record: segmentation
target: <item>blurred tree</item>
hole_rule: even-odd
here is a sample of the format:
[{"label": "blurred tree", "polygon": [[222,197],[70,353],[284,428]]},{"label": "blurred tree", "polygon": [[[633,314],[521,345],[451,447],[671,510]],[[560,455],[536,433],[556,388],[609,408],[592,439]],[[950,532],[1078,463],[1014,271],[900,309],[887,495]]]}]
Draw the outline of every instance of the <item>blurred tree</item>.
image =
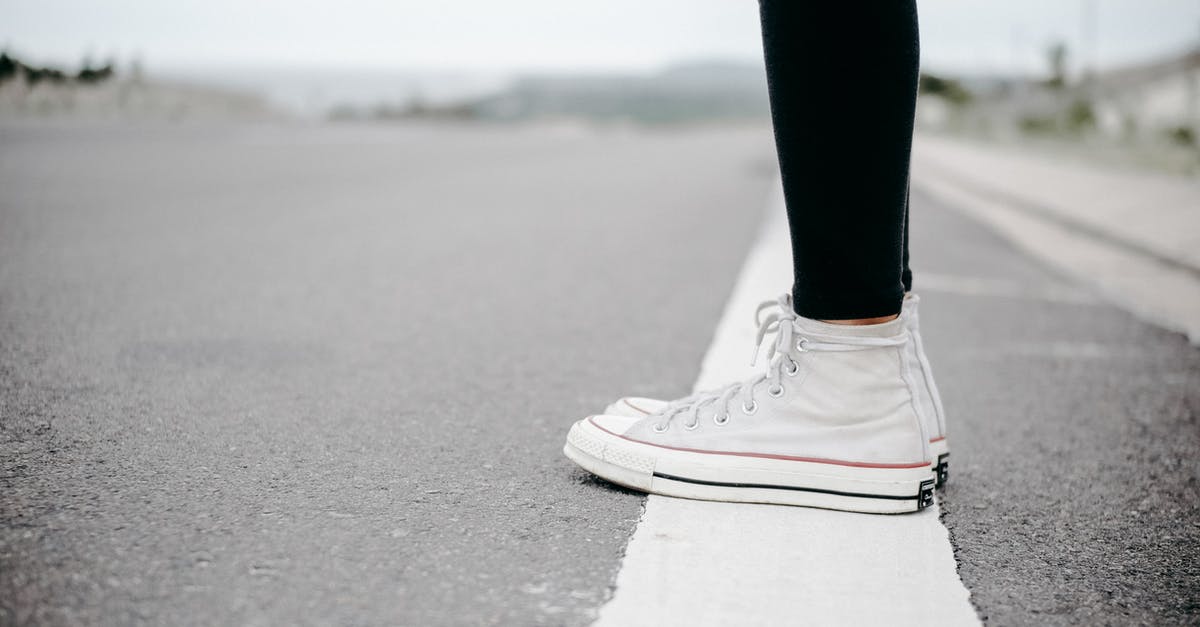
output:
[{"label": "blurred tree", "polygon": [[1088,100],[1082,99],[1077,99],[1070,104],[1065,113],[1065,127],[1067,131],[1074,133],[1081,133],[1094,130],[1096,125],[1096,117],[1093,106]]},{"label": "blurred tree", "polygon": [[941,97],[953,105],[962,106],[969,103],[972,98],[972,93],[956,79],[941,77],[926,73],[921,73],[918,83],[918,93]]},{"label": "blurred tree", "polygon": [[0,53],[0,84],[10,79],[16,78],[21,64],[15,59],[9,56],[6,51]]},{"label": "blurred tree", "polygon": [[92,84],[102,82],[111,78],[115,75],[115,62],[111,59],[101,66],[93,66],[89,57],[85,58],[79,71],[74,75],[70,75],[59,69],[51,67],[37,67],[29,65],[4,51],[0,55],[0,83],[13,79],[18,79],[23,73],[25,82],[31,86],[44,82],[52,84],[61,84],[73,81],[83,84]]},{"label": "blurred tree", "polygon": [[1050,75],[1045,85],[1053,89],[1061,89],[1065,87],[1067,83],[1067,69],[1068,49],[1066,44],[1062,42],[1056,42],[1047,49],[1047,57],[1050,68]]},{"label": "blurred tree", "polygon": [[104,66],[92,67],[90,60],[85,62],[75,77],[77,82],[84,84],[93,84],[102,82],[112,77],[115,74],[114,63],[111,59]]},{"label": "blurred tree", "polygon": [[1190,127],[1181,125],[1166,129],[1165,134],[1168,140],[1177,145],[1187,147],[1193,147],[1197,145],[1197,139],[1195,131]]},{"label": "blurred tree", "polygon": [[42,82],[46,82],[52,84],[61,84],[66,82],[70,79],[64,72],[56,68],[42,67],[32,67],[28,65],[24,66],[27,83],[32,86]]}]

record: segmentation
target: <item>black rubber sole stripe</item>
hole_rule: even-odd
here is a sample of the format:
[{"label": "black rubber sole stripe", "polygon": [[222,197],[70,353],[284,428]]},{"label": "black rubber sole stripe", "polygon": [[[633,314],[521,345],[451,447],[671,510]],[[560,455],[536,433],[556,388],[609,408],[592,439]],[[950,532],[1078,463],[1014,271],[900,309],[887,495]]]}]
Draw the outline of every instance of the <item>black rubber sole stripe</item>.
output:
[{"label": "black rubber sole stripe", "polygon": [[653,477],[688,483],[720,487],[770,489],[800,491],[851,497],[896,500],[908,500],[921,501],[921,494],[912,496],[884,495],[848,492],[813,488],[763,484],[719,482],[681,477],[658,472],[654,472]]}]

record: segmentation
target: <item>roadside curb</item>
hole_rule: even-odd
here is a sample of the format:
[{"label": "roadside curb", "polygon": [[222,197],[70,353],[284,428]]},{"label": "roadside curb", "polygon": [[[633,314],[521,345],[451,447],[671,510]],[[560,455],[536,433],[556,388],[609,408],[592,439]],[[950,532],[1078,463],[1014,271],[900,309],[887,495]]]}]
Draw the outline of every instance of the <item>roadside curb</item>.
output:
[{"label": "roadside curb", "polygon": [[1106,243],[1192,273],[1200,279],[1200,180],[1094,165],[1037,153],[1025,153],[981,143],[920,134],[913,143],[914,174],[932,174],[989,201],[997,202]]},{"label": "roadside curb", "polygon": [[[1098,290],[1110,301],[1148,322],[1186,334],[1193,345],[1200,345],[1200,269],[1162,250],[1147,250],[1142,244],[1112,237],[1102,225],[1083,223],[1055,212],[1048,203],[1025,200],[1031,195],[997,191],[985,185],[975,184],[922,151],[914,150],[913,186],[990,226],[1018,246]],[[1012,189],[1020,188],[1019,182],[1013,181]]]}]

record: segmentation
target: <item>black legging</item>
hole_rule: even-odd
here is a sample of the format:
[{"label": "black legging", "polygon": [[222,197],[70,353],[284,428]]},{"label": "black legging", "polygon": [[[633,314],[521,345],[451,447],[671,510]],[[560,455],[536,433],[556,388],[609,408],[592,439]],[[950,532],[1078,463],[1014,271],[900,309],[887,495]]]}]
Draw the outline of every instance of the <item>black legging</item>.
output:
[{"label": "black legging", "polygon": [[912,287],[907,264],[907,207],[908,177],[919,63],[918,27],[915,0],[866,0],[859,2],[780,0],[759,0],[773,124],[793,247],[795,310],[802,316],[819,319],[871,318],[899,313],[904,292]]}]

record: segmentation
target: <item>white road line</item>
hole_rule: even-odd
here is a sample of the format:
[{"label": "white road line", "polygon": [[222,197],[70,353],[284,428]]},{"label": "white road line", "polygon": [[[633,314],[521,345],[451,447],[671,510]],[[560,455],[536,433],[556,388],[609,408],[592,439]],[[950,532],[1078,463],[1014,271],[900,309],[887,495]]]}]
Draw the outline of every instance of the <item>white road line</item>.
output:
[{"label": "white road line", "polygon": [[[630,541],[612,600],[599,610],[598,627],[810,624],[815,625],[881,624],[902,625],[979,625],[967,591],[958,577],[947,530],[940,522],[936,505],[919,513],[891,516],[847,513],[795,507],[700,502],[650,495],[644,514]],[[745,264],[704,361],[696,389],[710,388],[754,374],[749,365],[755,330],[751,320],[755,305],[790,287],[790,250],[781,199],[777,194],[762,233]]]}]

